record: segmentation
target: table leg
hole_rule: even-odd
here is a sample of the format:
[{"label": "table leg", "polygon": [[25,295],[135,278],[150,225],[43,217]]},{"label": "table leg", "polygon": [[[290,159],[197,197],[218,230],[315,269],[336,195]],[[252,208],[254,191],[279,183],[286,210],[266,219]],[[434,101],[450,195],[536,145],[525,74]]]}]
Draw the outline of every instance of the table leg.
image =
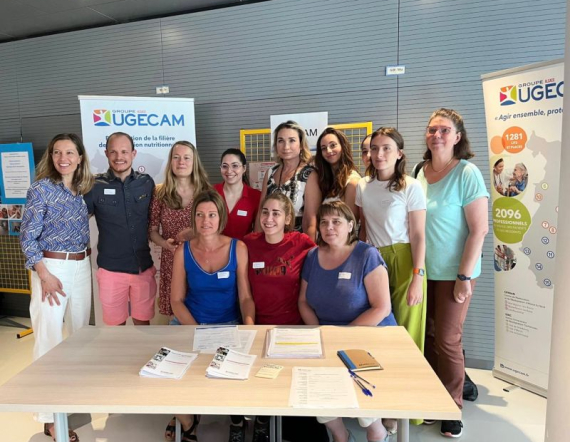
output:
[{"label": "table leg", "polygon": [[175,438],[175,442],[181,442],[182,433],[182,429],[180,421],[176,418]]},{"label": "table leg", "polygon": [[275,416],[271,416],[270,419],[270,442],[276,442],[276,418]]},{"label": "table leg", "polygon": [[400,442],[409,442],[409,419],[399,419],[398,422],[398,426],[397,441]]},{"label": "table leg", "polygon": [[277,416],[275,417],[276,421],[276,442],[282,442],[282,418],[281,416]]},{"label": "table leg", "polygon": [[61,440],[61,436],[59,435],[64,435],[63,440],[67,440],[68,438],[69,427],[68,426],[68,418],[67,413],[54,413],[54,420],[56,436],[58,440]]}]

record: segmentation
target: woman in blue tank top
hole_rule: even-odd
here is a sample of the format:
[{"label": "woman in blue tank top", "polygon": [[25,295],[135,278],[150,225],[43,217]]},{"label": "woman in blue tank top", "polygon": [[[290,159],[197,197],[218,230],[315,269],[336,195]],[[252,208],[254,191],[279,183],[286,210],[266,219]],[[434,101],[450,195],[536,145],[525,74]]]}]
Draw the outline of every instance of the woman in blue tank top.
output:
[{"label": "woman in blue tank top", "polygon": [[171,296],[171,302],[174,314],[179,322],[185,325],[235,323],[254,324],[254,305],[249,286],[247,275],[248,254],[245,244],[238,240],[230,238],[221,234],[227,221],[227,213],[224,202],[217,192],[209,190],[197,195],[194,201],[192,217],[196,236],[190,241],[185,243],[175,252]]},{"label": "woman in blue tank top", "polygon": [[[171,291],[171,303],[173,312],[178,322],[184,325],[238,323],[254,325],[255,309],[247,275],[248,267],[248,251],[244,243],[221,234],[227,224],[227,213],[225,204],[221,196],[215,190],[206,190],[195,197],[192,210],[192,219],[195,237],[176,249],[174,257]],[[183,440],[195,441],[199,416],[177,416],[183,427]]]}]

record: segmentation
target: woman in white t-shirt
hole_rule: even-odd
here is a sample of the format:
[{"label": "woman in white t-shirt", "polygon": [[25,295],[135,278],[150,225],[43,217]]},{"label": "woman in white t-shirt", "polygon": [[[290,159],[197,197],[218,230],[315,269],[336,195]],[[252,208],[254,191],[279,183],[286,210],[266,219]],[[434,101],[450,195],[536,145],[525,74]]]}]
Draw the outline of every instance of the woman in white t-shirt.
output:
[{"label": "woman in white t-shirt", "polygon": [[369,242],[378,248],[388,267],[389,281],[393,311],[398,324],[404,326],[422,352],[424,348],[426,311],[425,295],[426,291],[426,281],[424,268],[425,256],[425,236],[426,200],[422,187],[419,182],[405,173],[404,141],[400,133],[394,128],[387,127],[376,130],[371,137],[370,148],[371,162],[366,171],[367,176],[359,181],[356,193],[356,204],[359,208],[362,226],[359,239]]}]

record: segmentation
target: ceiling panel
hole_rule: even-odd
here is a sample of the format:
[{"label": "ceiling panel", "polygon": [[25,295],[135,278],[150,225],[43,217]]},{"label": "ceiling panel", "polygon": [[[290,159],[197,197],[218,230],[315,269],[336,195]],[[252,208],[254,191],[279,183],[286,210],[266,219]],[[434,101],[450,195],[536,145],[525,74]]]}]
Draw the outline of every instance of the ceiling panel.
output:
[{"label": "ceiling panel", "polygon": [[235,0],[231,1],[225,0],[163,0],[159,1],[153,0],[121,0],[93,6],[92,9],[114,18],[121,22],[132,20],[133,17],[155,17],[187,12],[200,9],[216,7],[238,2]]},{"label": "ceiling panel", "polygon": [[26,38],[29,31],[35,34],[46,34],[55,32],[70,31],[77,29],[108,25],[117,23],[116,21],[87,7],[78,9],[41,15],[41,18],[28,22],[24,20],[5,25],[2,30],[9,34],[19,38]]},{"label": "ceiling panel", "polygon": [[110,3],[122,0],[47,0],[17,0],[18,2],[38,9],[47,13],[51,13],[67,11],[87,7],[104,3]]},{"label": "ceiling panel", "polygon": [[114,24],[130,22],[153,18],[193,12],[199,10],[238,5],[267,0],[0,0],[0,43],[45,35]]}]

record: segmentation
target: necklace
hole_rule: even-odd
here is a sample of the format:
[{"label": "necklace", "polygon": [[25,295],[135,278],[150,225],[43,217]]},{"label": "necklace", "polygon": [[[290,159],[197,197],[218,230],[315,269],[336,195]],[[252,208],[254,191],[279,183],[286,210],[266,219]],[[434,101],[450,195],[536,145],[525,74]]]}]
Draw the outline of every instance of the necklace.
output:
[{"label": "necklace", "polygon": [[438,170],[437,170],[433,167],[433,163],[431,159],[430,161],[430,166],[435,173],[440,173],[446,170],[447,168],[451,163],[454,159],[453,155],[452,157],[446,164],[442,169]]},{"label": "necklace", "polygon": [[[282,164],[281,167],[281,169],[279,177],[279,188],[280,190],[283,185],[283,183],[282,179],[284,168],[284,164]],[[293,179],[295,178],[296,174],[296,172],[300,164],[300,159],[298,163],[295,167],[294,170],[294,172],[292,178]]]},{"label": "necklace", "polygon": [[[285,186],[282,180],[284,165],[281,165],[281,170],[279,176],[279,184],[277,187],[277,191],[286,194],[287,191],[289,191],[289,197],[293,204],[294,205],[296,201],[297,194],[296,193],[297,169],[301,163],[300,159],[299,162],[295,168],[292,178],[290,180],[290,186]],[[289,189],[286,188],[289,187]]]}]

